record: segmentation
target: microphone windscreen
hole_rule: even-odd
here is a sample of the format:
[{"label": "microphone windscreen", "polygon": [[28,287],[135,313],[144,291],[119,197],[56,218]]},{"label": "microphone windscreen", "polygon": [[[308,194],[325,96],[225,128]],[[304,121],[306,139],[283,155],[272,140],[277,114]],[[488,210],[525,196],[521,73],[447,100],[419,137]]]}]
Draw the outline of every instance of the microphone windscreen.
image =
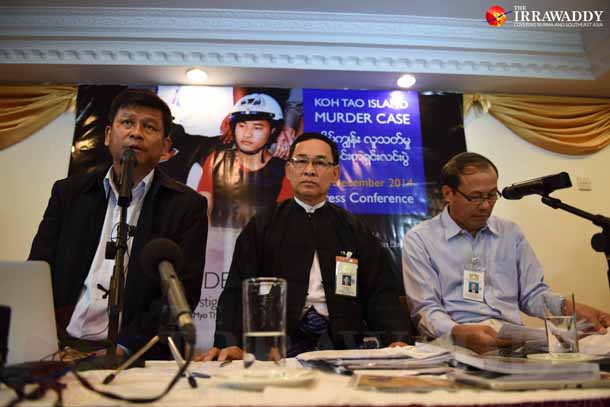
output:
[{"label": "microphone windscreen", "polygon": [[516,200],[528,195],[536,194],[543,195],[548,195],[556,190],[561,189],[568,188],[572,186],[568,172],[562,172],[560,173],[551,175],[513,184],[510,186],[503,189],[502,194],[503,199]]},{"label": "microphone windscreen", "polygon": [[135,151],[131,148],[126,148],[123,152],[121,156],[121,163],[128,161],[134,162],[136,166],[137,164],[137,159]]},{"label": "microphone windscreen", "polygon": [[501,194],[504,199],[512,200],[516,200],[521,199],[524,195],[524,194],[512,187],[506,187],[502,190]]},{"label": "microphone windscreen", "polygon": [[183,256],[180,248],[176,243],[169,239],[165,238],[158,238],[149,242],[144,246],[140,260],[143,269],[153,275],[158,276],[158,266],[161,261],[167,261],[171,263],[176,271],[177,272],[183,267]]},{"label": "microphone windscreen", "polygon": [[549,193],[554,191],[558,189],[562,189],[572,187],[571,180],[567,172],[562,172],[548,178],[548,185]]}]

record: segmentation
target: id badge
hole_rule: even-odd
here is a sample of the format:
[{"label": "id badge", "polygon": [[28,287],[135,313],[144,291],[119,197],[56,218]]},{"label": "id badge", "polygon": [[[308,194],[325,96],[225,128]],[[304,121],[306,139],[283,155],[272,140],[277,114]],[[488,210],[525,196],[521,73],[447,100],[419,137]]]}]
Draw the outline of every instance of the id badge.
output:
[{"label": "id badge", "polygon": [[480,302],[484,302],[484,289],[485,285],[484,278],[484,273],[477,271],[465,269],[464,271],[463,286],[463,298]]},{"label": "id badge", "polygon": [[336,281],[335,294],[353,297],[357,297],[357,279],[358,259],[352,258],[350,252],[347,257],[341,256],[336,256]]}]

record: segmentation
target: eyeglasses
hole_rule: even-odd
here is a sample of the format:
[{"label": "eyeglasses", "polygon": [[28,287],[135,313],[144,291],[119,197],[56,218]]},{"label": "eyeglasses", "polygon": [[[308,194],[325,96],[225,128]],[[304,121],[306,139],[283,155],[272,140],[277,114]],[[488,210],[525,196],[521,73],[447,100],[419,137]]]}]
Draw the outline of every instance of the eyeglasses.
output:
[{"label": "eyeglasses", "polygon": [[310,162],[316,170],[322,169],[326,169],[334,166],[337,164],[327,161],[326,159],[317,157],[312,159],[302,156],[296,156],[298,157],[293,157],[289,160],[296,169],[301,170],[305,169]]},{"label": "eyeglasses", "polygon": [[454,190],[464,197],[468,202],[475,203],[479,205],[483,204],[486,201],[493,203],[497,201],[502,196],[500,191],[496,191],[487,195],[469,196],[465,194],[457,188]]}]

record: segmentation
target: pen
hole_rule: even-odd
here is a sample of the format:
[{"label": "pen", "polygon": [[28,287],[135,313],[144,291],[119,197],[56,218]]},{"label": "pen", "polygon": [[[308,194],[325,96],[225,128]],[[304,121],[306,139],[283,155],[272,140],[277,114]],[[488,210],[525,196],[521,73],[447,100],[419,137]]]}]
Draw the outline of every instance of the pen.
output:
[{"label": "pen", "polygon": [[208,379],[212,377],[212,376],[206,373],[195,372],[191,372],[191,375],[196,377],[201,378]]}]

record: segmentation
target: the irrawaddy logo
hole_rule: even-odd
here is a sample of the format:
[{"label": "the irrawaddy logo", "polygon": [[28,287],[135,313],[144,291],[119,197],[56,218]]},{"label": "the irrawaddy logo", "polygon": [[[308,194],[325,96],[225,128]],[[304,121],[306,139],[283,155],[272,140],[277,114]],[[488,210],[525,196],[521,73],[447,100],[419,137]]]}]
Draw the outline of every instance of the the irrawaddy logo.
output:
[{"label": "the irrawaddy logo", "polygon": [[504,25],[509,14],[514,14],[514,19],[512,23],[513,28],[549,27],[558,28],[597,28],[604,27],[603,18],[605,10],[564,10],[560,9],[546,10],[528,10],[526,5],[515,4],[512,10],[507,11],[502,7],[498,5],[491,6],[486,12],[486,20],[489,25],[495,27],[500,27]]},{"label": "the irrawaddy logo", "polygon": [[515,17],[513,27],[517,28],[522,27],[528,28],[532,27],[577,28],[599,28],[604,27],[603,16],[605,10],[528,10],[527,5],[514,5],[514,11]]},{"label": "the irrawaddy logo", "polygon": [[495,5],[489,8],[486,12],[486,19],[489,25],[496,27],[502,26],[505,22],[507,18],[507,13],[501,6]]}]

